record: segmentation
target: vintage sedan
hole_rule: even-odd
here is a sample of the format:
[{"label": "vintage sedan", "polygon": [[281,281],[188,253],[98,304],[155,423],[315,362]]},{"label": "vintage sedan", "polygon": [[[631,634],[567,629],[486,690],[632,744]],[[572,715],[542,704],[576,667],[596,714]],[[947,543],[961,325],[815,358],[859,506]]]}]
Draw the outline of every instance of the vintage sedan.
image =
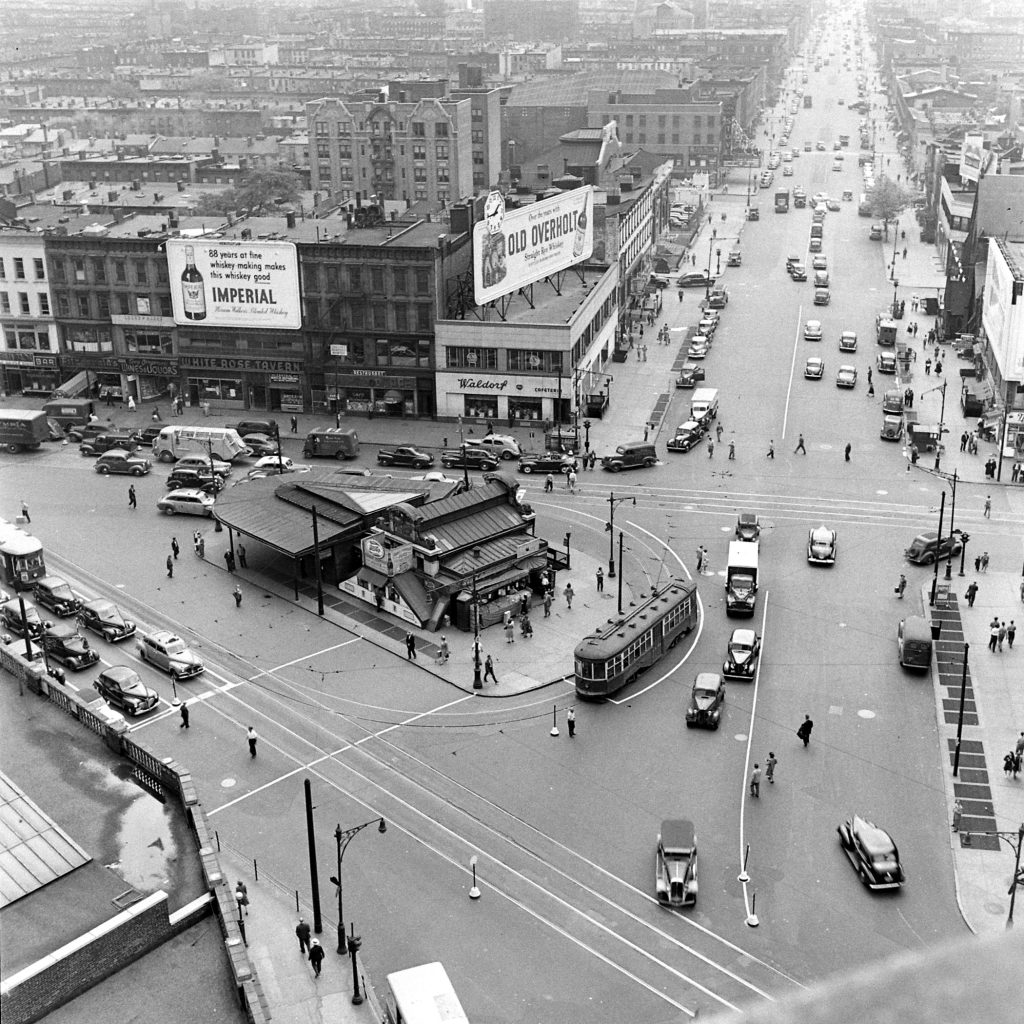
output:
[{"label": "vintage sedan", "polygon": [[20,638],[24,638],[26,629],[33,639],[40,637],[43,633],[52,623],[41,619],[36,608],[26,603],[25,607],[24,624],[22,619],[21,604],[16,598],[8,601],[0,609],[0,629],[7,631]]},{"label": "vintage sedan", "polygon": [[295,471],[298,468],[291,458],[287,456],[280,456],[275,454],[261,457],[254,463],[252,468],[261,472],[266,472],[275,473]]},{"label": "vintage sedan", "polygon": [[716,673],[698,673],[692,687],[690,701],[685,714],[687,728],[703,727],[718,730],[725,699],[724,679]]},{"label": "vintage sedan", "polygon": [[813,302],[814,305],[830,305],[830,292],[828,288],[824,287],[815,288]]},{"label": "vintage sedan", "polygon": [[753,629],[739,628],[734,630],[728,643],[726,656],[723,665],[723,674],[726,678],[753,679],[758,665],[760,650],[760,638]]},{"label": "vintage sedan", "polygon": [[807,561],[813,564],[834,564],[836,560],[837,544],[837,535],[836,531],[822,525],[816,528],[809,529],[807,547]]},{"label": "vintage sedan", "polygon": [[568,474],[576,464],[576,460],[571,456],[556,452],[545,452],[538,454],[526,454],[521,456],[518,465],[519,471],[525,474],[540,473],[555,473]]},{"label": "vintage sedan", "polygon": [[252,457],[263,457],[276,455],[280,449],[279,442],[265,434],[254,433],[245,435],[242,439]]},{"label": "vintage sedan", "polygon": [[823,335],[822,324],[820,320],[812,319],[808,319],[805,324],[803,334],[804,340],[815,341],[821,341]]},{"label": "vintage sedan", "polygon": [[876,357],[876,367],[879,373],[894,375],[897,369],[896,358],[894,352],[879,352]]},{"label": "vintage sedan", "polygon": [[839,212],[841,209],[841,202],[835,198],[829,197],[826,201],[826,207],[831,212]]},{"label": "vintage sedan", "polygon": [[856,387],[858,374],[856,368],[850,365],[841,365],[837,373],[836,382],[837,387],[851,389]]},{"label": "vintage sedan", "polygon": [[47,629],[40,640],[48,658],[54,660],[75,671],[81,670],[99,661],[100,656],[98,651],[90,646],[88,640],[75,628],[62,625],[56,625]]},{"label": "vintage sedan", "polygon": [[697,336],[691,340],[687,352],[689,359],[702,359],[706,358],[710,348],[708,341],[702,336]]},{"label": "vintage sedan", "polygon": [[698,892],[697,865],[697,846],[694,826],[691,821],[683,819],[662,820],[661,830],[658,835],[656,854],[656,894],[659,904],[672,908],[695,905]]},{"label": "vintage sedan", "polygon": [[230,475],[233,469],[232,464],[224,460],[204,454],[191,453],[181,457],[174,463],[174,469],[190,469],[206,471],[211,471],[222,478]]},{"label": "vintage sedan", "polygon": [[159,696],[156,691],[146,686],[134,670],[126,666],[111,666],[103,671],[95,682],[94,687],[103,699],[108,703],[132,716],[143,714],[156,708],[159,702]]},{"label": "vintage sedan", "polygon": [[811,357],[806,360],[804,372],[805,379],[822,379],[824,372],[824,361],[819,357]]},{"label": "vintage sedan", "polygon": [[704,428],[695,421],[688,421],[677,427],[675,436],[666,443],[666,447],[670,451],[685,453],[698,445],[704,437]]},{"label": "vintage sedan", "polygon": [[756,541],[760,538],[761,527],[760,526],[759,518],[756,514],[747,512],[740,512],[737,517],[737,521],[734,534],[736,540],[749,542]]},{"label": "vintage sedan", "polygon": [[709,275],[707,271],[692,271],[681,274],[677,282],[678,288],[695,287],[705,287],[713,283],[715,279],[713,275]]},{"label": "vintage sedan", "polygon": [[828,263],[827,256],[823,254],[815,254],[812,259],[812,268],[815,270],[828,270]]},{"label": "vintage sedan", "polygon": [[377,458],[378,464],[385,466],[405,466],[422,470],[431,467],[434,463],[434,458],[432,454],[410,445],[404,445],[392,448],[383,448],[378,451]]},{"label": "vintage sedan", "polygon": [[858,337],[856,331],[845,330],[840,333],[839,347],[840,351],[849,352],[857,351]]},{"label": "vintage sedan", "polygon": [[202,674],[205,670],[205,666],[201,658],[190,649],[182,638],[169,630],[157,630],[141,637],[139,644],[139,654],[143,660],[168,673],[173,680],[180,681]]},{"label": "vintage sedan", "polygon": [[85,628],[101,636],[108,642],[118,642],[135,634],[136,630],[135,622],[125,618],[118,607],[112,602],[103,598],[84,603],[79,613],[79,622]]},{"label": "vintage sedan", "polygon": [[55,576],[45,576],[36,581],[33,592],[33,596],[37,605],[48,608],[61,618],[77,614],[81,608],[82,602],[80,598],[72,589],[69,583],[62,578]]},{"label": "vintage sedan", "polygon": [[487,471],[495,471],[498,464],[497,458],[485,449],[467,446],[463,449],[447,449],[441,452],[440,460],[443,467],[448,468],[466,468]]},{"label": "vintage sedan", "polygon": [[214,496],[199,488],[177,488],[164,495],[156,504],[157,510],[167,515],[184,514],[212,517],[216,500]]},{"label": "vintage sedan", "polygon": [[905,879],[897,847],[889,833],[863,818],[855,815],[837,828],[841,846],[864,885],[870,889],[900,889]]},{"label": "vintage sedan", "polygon": [[808,276],[806,266],[800,262],[789,265],[788,271],[793,282],[802,282],[806,281]]},{"label": "vintage sedan", "polygon": [[676,388],[694,388],[696,384],[705,380],[706,375],[704,367],[694,363],[685,363],[682,367],[676,381]]},{"label": "vintage sedan", "polygon": [[151,464],[150,460],[122,449],[113,449],[99,456],[94,466],[95,471],[102,475],[116,474],[121,475],[143,476],[149,473],[151,469]]}]

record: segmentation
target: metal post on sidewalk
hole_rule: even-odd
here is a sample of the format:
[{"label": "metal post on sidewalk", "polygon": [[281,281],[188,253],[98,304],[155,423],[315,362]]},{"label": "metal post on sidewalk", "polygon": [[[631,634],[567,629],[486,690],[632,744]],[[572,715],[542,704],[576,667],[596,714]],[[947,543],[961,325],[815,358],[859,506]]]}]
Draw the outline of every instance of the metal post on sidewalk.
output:
[{"label": "metal post on sidewalk", "polygon": [[936,599],[939,557],[939,550],[943,533],[944,513],[946,494],[944,489],[941,496],[940,511],[940,515],[936,542],[937,546],[934,567],[934,575],[929,598],[929,606],[934,607]]},{"label": "metal post on sidewalk", "polygon": [[316,934],[320,934],[322,930],[322,924],[316,851],[314,832],[313,807],[311,793],[311,781],[307,778],[304,782],[304,796],[306,816],[307,840],[311,885],[311,898],[313,906],[313,929]]},{"label": "metal post on sidewalk", "polygon": [[965,701],[966,683],[968,664],[969,643],[964,642],[963,664],[958,716],[956,743],[954,753],[953,776],[958,777]]},{"label": "metal post on sidewalk", "polygon": [[620,529],[619,536],[619,563],[620,571],[618,581],[618,602],[617,600],[618,615],[622,616],[623,586],[623,574],[622,570],[623,548],[623,533]]}]

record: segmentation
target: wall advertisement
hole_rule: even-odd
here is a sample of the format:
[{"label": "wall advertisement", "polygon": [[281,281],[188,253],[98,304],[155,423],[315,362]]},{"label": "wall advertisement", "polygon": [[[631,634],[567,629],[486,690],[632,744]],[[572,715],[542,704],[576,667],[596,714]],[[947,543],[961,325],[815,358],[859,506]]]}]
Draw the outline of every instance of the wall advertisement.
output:
[{"label": "wall advertisement", "polygon": [[589,258],[593,252],[593,187],[587,186],[508,212],[501,194],[493,191],[486,200],[483,220],[475,224],[473,233],[474,291],[476,304],[482,305]]},{"label": "wall advertisement", "polygon": [[961,149],[959,168],[959,173],[963,181],[976,183],[979,179],[985,155],[983,146],[984,136],[977,133],[965,134]]},{"label": "wall advertisement", "polygon": [[300,329],[301,321],[297,250],[293,243],[186,239],[169,239],[166,243],[174,319],[178,325],[270,329]]}]

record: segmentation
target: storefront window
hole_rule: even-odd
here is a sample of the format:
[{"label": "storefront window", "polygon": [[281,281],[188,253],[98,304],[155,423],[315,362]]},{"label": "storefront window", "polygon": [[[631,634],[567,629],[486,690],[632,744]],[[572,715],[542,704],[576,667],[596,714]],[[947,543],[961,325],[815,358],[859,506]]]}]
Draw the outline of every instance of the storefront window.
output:
[{"label": "storefront window", "polygon": [[498,402],[495,396],[487,396],[465,395],[464,400],[465,417],[480,419],[496,419],[498,415]]},{"label": "storefront window", "polygon": [[364,413],[369,412],[372,406],[372,398],[370,389],[353,388],[343,389],[343,393],[344,408],[351,412]]},{"label": "storefront window", "polygon": [[446,346],[446,364],[449,369],[484,370],[493,370],[497,368],[497,349],[488,349],[476,347]]},{"label": "storefront window", "polygon": [[149,354],[173,354],[172,337],[168,334],[137,332],[131,332],[125,331],[125,343],[128,351]]},{"label": "storefront window", "polygon": [[19,327],[14,331],[15,343],[14,348],[29,350],[50,350],[50,345],[49,333],[44,329],[37,330],[31,327]]},{"label": "storefront window", "polygon": [[562,353],[542,350],[513,350],[508,350],[508,367],[510,372],[543,373],[561,372],[562,364]]},{"label": "storefront window", "polygon": [[71,351],[85,353],[108,352],[113,350],[112,339],[109,330],[98,327],[69,327],[66,336],[67,345]]},{"label": "storefront window", "polygon": [[241,379],[197,378],[189,378],[188,383],[189,391],[193,396],[198,395],[198,401],[243,401],[243,385]]},{"label": "storefront window", "polygon": [[529,398],[513,399],[509,398],[509,416],[514,419],[531,420],[540,420],[542,416],[542,398]]}]

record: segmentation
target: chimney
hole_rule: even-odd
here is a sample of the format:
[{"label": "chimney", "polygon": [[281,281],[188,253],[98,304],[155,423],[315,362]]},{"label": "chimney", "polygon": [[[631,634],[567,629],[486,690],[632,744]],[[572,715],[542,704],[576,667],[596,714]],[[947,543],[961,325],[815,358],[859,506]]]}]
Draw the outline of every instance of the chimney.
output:
[{"label": "chimney", "polygon": [[286,212],[286,221],[288,229],[294,229],[296,226],[296,214],[292,211]]}]

